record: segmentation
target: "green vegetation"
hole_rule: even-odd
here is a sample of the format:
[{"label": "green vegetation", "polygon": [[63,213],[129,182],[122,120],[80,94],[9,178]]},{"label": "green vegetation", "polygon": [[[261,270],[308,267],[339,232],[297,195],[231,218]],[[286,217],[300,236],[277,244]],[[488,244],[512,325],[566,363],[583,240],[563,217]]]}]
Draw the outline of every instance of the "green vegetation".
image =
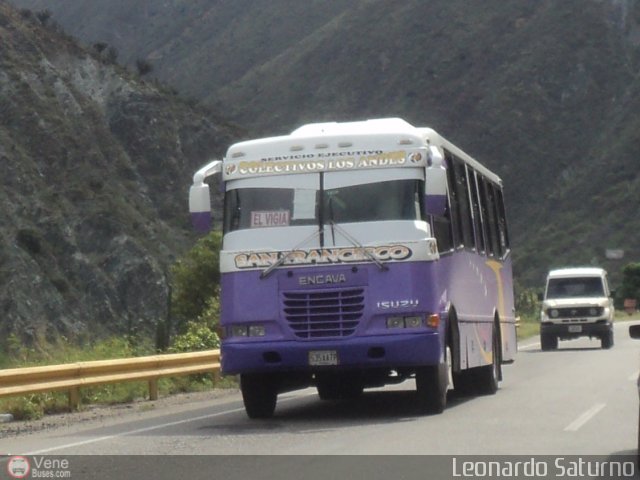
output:
[{"label": "green vegetation", "polygon": [[[47,345],[37,350],[25,347],[16,336],[12,334],[7,341],[7,352],[12,361],[8,362],[6,357],[2,368],[10,368],[62,364],[83,361],[123,358],[154,353],[150,345],[143,345],[138,341],[132,342],[129,338],[113,337],[84,346],[75,346],[62,339],[54,345]],[[0,399],[0,411],[11,413],[19,420],[40,418],[46,413],[56,413],[68,410],[68,398],[66,392],[56,392],[27,395],[29,396]],[[97,403],[108,404],[129,402],[137,398],[144,398],[147,385],[141,382],[100,386],[81,389],[81,403],[86,404]]]},{"label": "green vegetation", "polygon": [[622,307],[624,300],[629,299],[636,300],[638,306],[640,303],[640,263],[628,263],[622,270],[622,280],[620,288],[616,293],[616,296],[618,300],[618,308]]},{"label": "green vegetation", "polygon": [[[194,248],[188,252],[172,268],[173,287],[172,304],[172,313],[179,320],[178,333],[167,350],[172,353],[206,350],[219,348],[220,342],[217,332],[220,312],[218,296],[219,268],[218,262],[221,237],[220,232],[213,232],[197,242]],[[156,354],[156,349],[149,339],[143,336],[128,336],[114,337],[92,342],[87,345],[78,345],[61,338],[54,344],[40,344],[38,348],[25,346],[17,335],[12,334],[5,341],[6,348],[0,357],[0,368],[7,368],[61,364],[84,361],[124,358]],[[53,392],[17,397],[0,400],[0,411],[12,413],[16,419],[37,419],[48,413],[68,411],[68,398],[66,392]],[[148,390],[147,382],[127,382],[80,389],[82,404],[106,404],[127,403],[146,397]],[[160,395],[181,392],[206,390],[214,387],[214,377],[210,374],[199,374],[183,377],[161,379],[158,384]],[[233,386],[233,380],[224,380],[220,386]]]},{"label": "green vegetation", "polygon": [[517,332],[519,341],[539,334],[539,323],[540,303],[538,300],[538,294],[537,290],[530,288],[526,288],[516,283],[514,290],[516,312],[519,318],[518,328]]},{"label": "green vegetation", "polygon": [[[5,356],[2,368],[6,368],[61,364],[84,361],[124,358],[146,355],[151,355],[156,353],[151,343],[120,337],[113,337],[84,346],[76,346],[63,342],[49,346],[44,350],[37,351],[20,346],[15,342],[11,342],[8,354],[13,359],[10,363]],[[13,414],[17,420],[37,419],[46,414],[68,411],[68,397],[66,392],[52,392],[0,399],[0,412]],[[106,405],[132,402],[136,400],[146,398],[148,394],[148,382],[125,382],[84,388],[80,389],[81,405],[97,404]],[[208,390],[215,387],[233,386],[233,380],[224,380],[215,386],[213,374],[200,374],[190,376],[159,379],[158,386],[160,396],[183,392]],[[217,335],[201,327],[194,332],[190,327],[185,334],[176,337],[172,351],[191,351],[218,347]]]},{"label": "green vegetation", "polygon": [[193,248],[186,253],[182,258],[175,263],[171,270],[172,284],[172,312],[180,323],[179,330],[188,321],[198,318],[206,311],[211,309],[210,299],[216,292],[220,281],[219,262],[219,252],[221,247],[222,237],[220,232],[215,231],[198,240]]}]

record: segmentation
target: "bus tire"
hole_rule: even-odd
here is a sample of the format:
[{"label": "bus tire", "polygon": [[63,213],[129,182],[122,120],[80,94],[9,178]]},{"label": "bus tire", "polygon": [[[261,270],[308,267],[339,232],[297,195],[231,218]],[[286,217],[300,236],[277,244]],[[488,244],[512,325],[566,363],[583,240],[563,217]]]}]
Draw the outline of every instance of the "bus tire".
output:
[{"label": "bus tire", "polygon": [[277,389],[277,383],[275,378],[269,375],[249,374],[242,374],[240,379],[241,389],[245,410],[249,418],[253,419],[268,418],[272,417],[276,407],[278,390]]},{"label": "bus tire", "polygon": [[438,365],[421,367],[417,369],[415,375],[417,399],[418,407],[421,413],[430,414],[439,414],[443,412],[446,406],[447,400],[448,372],[447,362]]},{"label": "bus tire", "polygon": [[497,329],[496,330],[495,324],[492,333],[492,363],[489,365],[480,367],[475,370],[477,390],[479,394],[490,395],[495,394],[499,387],[499,382],[501,375],[500,370],[501,366],[499,344]]}]

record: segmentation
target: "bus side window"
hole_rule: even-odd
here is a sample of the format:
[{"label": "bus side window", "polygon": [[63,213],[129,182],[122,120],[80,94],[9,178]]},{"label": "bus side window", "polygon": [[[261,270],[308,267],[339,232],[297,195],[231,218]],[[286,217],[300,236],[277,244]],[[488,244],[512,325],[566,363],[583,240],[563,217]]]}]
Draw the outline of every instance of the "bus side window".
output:
[{"label": "bus side window", "polygon": [[475,249],[475,242],[473,228],[473,223],[467,178],[466,164],[458,158],[453,157],[454,175],[455,187],[457,192],[456,197],[458,201],[458,217],[464,246],[470,249]]},{"label": "bus side window", "polygon": [[502,191],[498,186],[493,185],[495,192],[494,196],[495,200],[496,215],[500,252],[500,257],[504,257],[508,251],[510,246],[504,204]]},{"label": "bus side window", "polygon": [[443,216],[432,216],[432,227],[439,251],[441,253],[449,252],[454,250],[455,246],[451,208],[451,204],[447,201],[446,209]]},{"label": "bus side window", "polygon": [[452,230],[452,241],[455,248],[463,246],[463,241],[462,224],[460,220],[459,207],[458,192],[455,186],[456,184],[454,174],[454,170],[453,157],[449,152],[445,150],[445,157],[447,177],[448,208],[450,215]]},{"label": "bus side window", "polygon": [[485,222],[485,226],[488,236],[487,248],[489,255],[494,256],[499,255],[498,235],[496,221],[493,192],[492,185],[483,178],[480,183],[481,203],[481,208]]},{"label": "bus side window", "polygon": [[485,253],[486,248],[485,245],[485,233],[483,228],[483,224],[478,193],[477,174],[473,169],[468,167],[467,169],[468,175],[468,183],[470,187],[470,194],[474,227],[475,231],[476,248],[479,253]]}]

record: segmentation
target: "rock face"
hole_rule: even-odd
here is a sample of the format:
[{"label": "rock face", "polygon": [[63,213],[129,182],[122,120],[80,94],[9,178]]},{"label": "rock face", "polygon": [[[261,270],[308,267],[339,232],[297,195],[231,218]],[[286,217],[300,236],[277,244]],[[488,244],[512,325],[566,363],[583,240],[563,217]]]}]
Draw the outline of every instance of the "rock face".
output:
[{"label": "rock face", "polygon": [[157,323],[167,318],[168,292],[167,272],[171,262],[193,244],[188,223],[187,192],[193,170],[213,157],[222,155],[226,146],[240,134],[237,128],[227,125],[210,111],[189,105],[162,87],[146,82],[118,66],[107,55],[85,50],[29,12],[19,12],[0,0],[0,212],[0,340],[13,333],[28,343],[62,336],[79,339],[105,333],[153,332]]}]

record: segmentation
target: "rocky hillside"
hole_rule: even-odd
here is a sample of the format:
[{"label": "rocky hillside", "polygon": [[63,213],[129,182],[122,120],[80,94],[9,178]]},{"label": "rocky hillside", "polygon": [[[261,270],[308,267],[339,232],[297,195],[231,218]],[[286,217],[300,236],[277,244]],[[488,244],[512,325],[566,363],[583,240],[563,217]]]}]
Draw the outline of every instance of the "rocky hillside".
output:
[{"label": "rocky hillside", "polygon": [[[341,1],[257,0],[211,1],[106,0],[102,1],[13,0],[16,4],[52,11],[53,18],[87,43],[104,42],[115,47],[126,63],[143,59],[155,66],[152,73],[174,85],[178,90],[202,99],[251,129],[251,135],[282,133],[306,121],[354,119],[399,115],[416,124],[432,126],[500,174],[505,181],[518,279],[523,283],[539,287],[548,268],[572,264],[598,264],[607,267],[615,280],[622,264],[640,258],[640,216],[638,208],[640,137],[640,0],[487,0],[471,2],[467,0],[347,0]],[[625,249],[626,255],[622,262],[605,258],[606,249]]]},{"label": "rocky hillside", "polygon": [[194,169],[220,153],[240,134],[209,110],[190,106],[165,89],[146,81],[114,64],[106,52],[84,49],[48,21],[47,16],[17,10],[0,0],[0,202],[3,206],[0,215],[0,339],[14,333],[28,342],[62,335],[80,340],[89,333],[151,331],[167,318],[167,269],[174,259],[193,244],[188,232],[187,190]]}]

